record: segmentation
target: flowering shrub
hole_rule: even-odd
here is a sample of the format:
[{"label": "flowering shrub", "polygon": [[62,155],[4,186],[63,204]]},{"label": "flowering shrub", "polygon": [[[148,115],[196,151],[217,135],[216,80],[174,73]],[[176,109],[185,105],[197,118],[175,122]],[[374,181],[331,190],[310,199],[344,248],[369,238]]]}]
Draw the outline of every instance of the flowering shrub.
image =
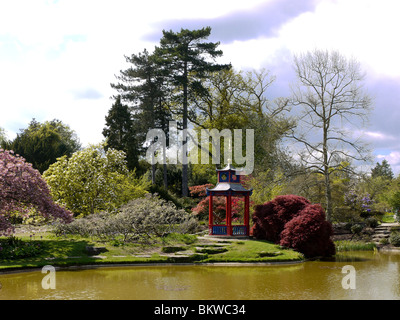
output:
[{"label": "flowering shrub", "polygon": [[334,234],[331,224],[325,218],[325,214],[323,208],[319,205],[313,205],[306,199],[302,197],[293,195],[282,195],[262,205],[256,206],[253,216],[253,220],[254,224],[252,228],[253,236],[258,239],[264,239],[293,249],[302,253],[307,257],[324,256],[329,256],[335,254],[335,247],[330,237]]},{"label": "flowering shrub", "polygon": [[0,234],[12,234],[13,228],[9,218],[17,211],[23,213],[27,213],[34,207],[44,218],[55,218],[65,222],[72,222],[72,215],[69,211],[53,202],[48,186],[38,171],[18,155],[14,155],[13,151],[5,151],[0,148]]},{"label": "flowering shrub", "polygon": [[345,204],[351,208],[353,210],[360,214],[360,216],[365,217],[369,216],[372,212],[372,206],[374,202],[371,198],[369,194],[363,194],[361,195],[356,193],[352,191],[351,191],[345,194]]},{"label": "flowering shrub", "polygon": [[60,225],[56,227],[55,232],[57,235],[68,234],[76,234],[87,237],[91,237],[107,239],[114,239],[117,237],[122,237],[124,243],[140,239],[147,240],[158,237],[164,237],[172,233],[191,233],[196,231],[198,226],[197,220],[183,209],[179,209],[172,203],[151,195],[146,195],[146,197],[132,200],[125,205],[121,207],[118,213],[113,215],[105,212],[96,213],[83,218],[76,219],[74,222],[67,225]]},{"label": "flowering shrub", "polygon": [[76,215],[85,216],[96,212],[100,212],[104,210],[111,211],[115,210],[128,201],[135,198],[143,197],[147,192],[144,188],[144,181],[135,178],[128,170],[124,152],[110,148],[104,152],[104,145],[99,145],[91,146],[83,150],[76,152],[69,158],[65,156],[60,158],[45,171],[43,175],[50,187],[52,195],[57,202],[62,204]]},{"label": "flowering shrub", "polygon": [[213,184],[203,184],[205,185],[200,185],[189,187],[189,191],[192,197],[197,197],[195,198],[204,197],[206,196],[206,188],[212,189],[211,188],[215,187],[214,186]]}]

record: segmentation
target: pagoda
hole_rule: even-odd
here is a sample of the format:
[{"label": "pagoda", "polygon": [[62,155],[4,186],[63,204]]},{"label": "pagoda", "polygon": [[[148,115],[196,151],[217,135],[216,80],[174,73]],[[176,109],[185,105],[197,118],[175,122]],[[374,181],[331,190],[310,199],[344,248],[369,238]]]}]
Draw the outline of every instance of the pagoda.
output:
[{"label": "pagoda", "polygon": [[[250,232],[249,223],[249,199],[252,193],[252,189],[246,189],[241,183],[241,175],[237,174],[242,170],[234,168],[230,163],[225,168],[215,170],[217,171],[218,181],[214,189],[206,189],[207,195],[209,198],[209,235],[228,236],[242,236],[244,237],[249,236]],[[214,224],[213,199],[216,196],[225,196],[226,202],[226,215],[225,224]],[[232,225],[232,197],[244,197],[244,215],[243,224],[239,225]]]}]

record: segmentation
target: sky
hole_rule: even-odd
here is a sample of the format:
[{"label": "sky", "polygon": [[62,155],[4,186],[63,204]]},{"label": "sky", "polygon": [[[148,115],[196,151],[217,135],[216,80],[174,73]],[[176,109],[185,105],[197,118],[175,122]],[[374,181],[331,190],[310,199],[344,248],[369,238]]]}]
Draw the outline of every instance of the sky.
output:
[{"label": "sky", "polygon": [[204,0],[200,1],[184,0],[150,0],[144,1],[122,0],[16,0],[12,1],[0,0],[0,127],[6,130],[8,138],[13,139],[20,129],[26,128],[33,117],[38,121],[58,119],[75,130],[83,146],[100,142],[105,138],[101,135],[105,124],[105,117],[113,102],[111,96],[117,93],[109,85],[116,82],[119,71],[128,68],[124,56],[138,53],[146,49],[152,52],[162,36],[162,29],[180,31],[181,28],[196,29],[208,26],[212,28],[210,41],[219,41],[224,54],[218,62],[231,63],[236,70],[267,69],[277,77],[269,92],[272,98],[289,96],[290,84],[294,81],[293,56],[316,49],[336,50],[347,57],[357,59],[366,75],[363,87],[374,100],[369,125],[361,130],[365,141],[369,142],[373,152],[374,162],[388,161],[396,175],[400,173],[400,101],[400,47],[398,43],[400,0]]}]

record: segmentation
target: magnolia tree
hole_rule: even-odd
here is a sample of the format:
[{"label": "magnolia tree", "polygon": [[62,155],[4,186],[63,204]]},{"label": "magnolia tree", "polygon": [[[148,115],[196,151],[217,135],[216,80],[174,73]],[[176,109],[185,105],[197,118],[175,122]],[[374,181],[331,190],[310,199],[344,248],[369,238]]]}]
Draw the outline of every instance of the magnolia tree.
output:
[{"label": "magnolia tree", "polygon": [[43,176],[50,187],[53,198],[59,203],[64,205],[76,215],[86,216],[86,215],[102,211],[112,211],[131,200],[143,196],[147,193],[145,189],[145,182],[135,178],[133,173],[128,171],[125,153],[111,148],[106,151],[101,143],[100,145],[93,145],[83,150],[74,153],[70,158],[64,157],[58,158],[57,162],[53,164],[44,172]]},{"label": "magnolia tree", "polygon": [[11,215],[16,212],[27,213],[30,209],[35,208],[44,218],[55,218],[64,222],[72,222],[72,214],[64,208],[53,202],[47,183],[42,178],[39,172],[33,168],[31,164],[26,162],[25,159],[18,155],[14,155],[14,151],[5,151],[0,148],[0,234],[11,234],[14,230],[10,220]]}]

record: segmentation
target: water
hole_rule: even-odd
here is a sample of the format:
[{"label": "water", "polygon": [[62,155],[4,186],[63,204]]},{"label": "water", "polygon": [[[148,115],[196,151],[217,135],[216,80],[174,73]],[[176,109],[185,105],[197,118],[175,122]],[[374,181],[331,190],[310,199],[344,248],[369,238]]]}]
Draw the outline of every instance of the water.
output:
[{"label": "water", "polygon": [[[55,271],[56,289],[42,289],[42,279],[46,275],[38,271],[0,275],[0,300],[33,299],[133,299],[144,300],[207,299],[211,300],[230,299],[250,300],[283,299],[396,299],[400,299],[400,272],[399,267],[400,255],[392,253],[358,252],[340,256],[333,261],[314,261],[292,265],[266,266],[255,265],[233,266],[170,266],[143,266],[105,267],[82,270]],[[348,274],[342,273],[342,268],[346,265],[354,266],[356,272],[355,283],[357,289],[343,289],[342,280]]]}]

